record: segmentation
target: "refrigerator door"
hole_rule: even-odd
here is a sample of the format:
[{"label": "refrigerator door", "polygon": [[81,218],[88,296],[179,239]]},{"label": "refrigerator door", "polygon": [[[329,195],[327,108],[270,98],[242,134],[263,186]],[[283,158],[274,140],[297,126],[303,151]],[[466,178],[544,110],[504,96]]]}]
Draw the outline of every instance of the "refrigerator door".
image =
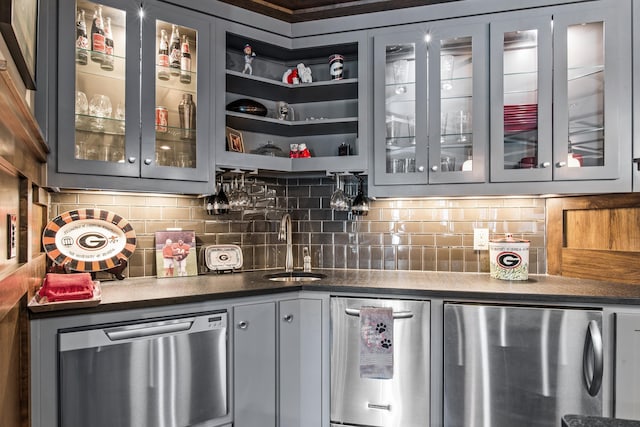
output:
[{"label": "refrigerator door", "polygon": [[504,427],[520,425],[556,427],[564,414],[602,415],[602,339],[601,334],[602,312],[592,310],[455,304],[444,304],[444,426]]},{"label": "refrigerator door", "polygon": [[[429,343],[430,305],[427,301],[341,298],[336,297],[331,300],[332,343],[331,352],[331,423],[364,426],[405,427],[422,426],[429,425]],[[393,379],[360,378],[360,327],[359,310],[363,307],[392,307],[394,312],[393,329]]]}]

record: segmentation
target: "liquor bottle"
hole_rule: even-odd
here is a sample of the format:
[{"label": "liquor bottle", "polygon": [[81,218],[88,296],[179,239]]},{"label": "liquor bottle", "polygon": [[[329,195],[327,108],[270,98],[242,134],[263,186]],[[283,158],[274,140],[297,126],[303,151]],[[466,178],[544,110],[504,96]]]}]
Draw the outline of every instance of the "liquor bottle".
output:
[{"label": "liquor bottle", "polygon": [[91,47],[92,51],[90,56],[92,61],[97,62],[102,62],[104,58],[105,48],[105,40],[103,24],[102,11],[102,7],[100,4],[95,10],[93,19],[92,23],[91,36]]},{"label": "liquor bottle", "polygon": [[181,52],[180,41],[180,37],[178,28],[176,25],[172,25],[172,32],[170,45],[169,49],[170,61],[170,71],[171,75],[176,76],[180,75]]},{"label": "liquor bottle", "polygon": [[105,55],[101,64],[101,68],[109,71],[114,69],[114,43],[111,28],[111,18],[107,16],[104,27],[105,43]]},{"label": "liquor bottle", "polygon": [[169,71],[169,48],[167,34],[166,30],[162,29],[161,32],[159,48],[158,55],[158,64],[159,68],[158,73],[158,78],[162,80],[169,80],[170,76]]},{"label": "liquor bottle", "polygon": [[87,29],[85,19],[85,10],[79,10],[77,15],[76,28],[76,63],[82,65],[86,65],[88,62],[88,47],[89,49],[87,34]]},{"label": "liquor bottle", "polygon": [[187,84],[191,82],[191,57],[188,37],[184,34],[183,37],[181,47],[180,77],[180,82]]}]

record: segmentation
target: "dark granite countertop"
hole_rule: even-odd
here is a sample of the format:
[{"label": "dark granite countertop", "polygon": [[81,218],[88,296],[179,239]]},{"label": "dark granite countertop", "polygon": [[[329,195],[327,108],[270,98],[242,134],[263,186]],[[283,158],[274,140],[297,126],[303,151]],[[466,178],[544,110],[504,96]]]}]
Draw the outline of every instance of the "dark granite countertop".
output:
[{"label": "dark granite countertop", "polygon": [[[301,290],[356,293],[378,293],[425,297],[492,299],[518,301],[601,304],[623,304],[640,305],[640,284],[635,285],[544,275],[530,275],[528,281],[506,281],[490,278],[489,273],[456,273],[366,270],[318,270],[313,271],[325,274],[326,278],[313,282],[274,282],[266,280],[263,276],[274,271],[257,271],[228,274],[209,274],[190,277],[125,279],[121,281],[102,282],[102,301],[98,307],[91,308],[73,309],[73,313],[82,312],[97,312],[157,306]],[[72,310],[60,310],[34,314],[34,317],[69,314]]]},{"label": "dark granite countertop", "polygon": [[593,416],[569,415],[565,415],[562,419],[562,426],[565,427],[640,427],[640,421],[627,420],[612,418],[597,417]]}]

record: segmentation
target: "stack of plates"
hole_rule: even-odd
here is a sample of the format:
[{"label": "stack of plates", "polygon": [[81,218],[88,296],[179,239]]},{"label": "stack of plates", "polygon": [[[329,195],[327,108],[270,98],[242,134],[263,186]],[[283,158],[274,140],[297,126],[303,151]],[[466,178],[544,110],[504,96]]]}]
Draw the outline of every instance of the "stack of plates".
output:
[{"label": "stack of plates", "polygon": [[533,130],[537,128],[537,104],[523,104],[519,105],[504,105],[504,129],[505,133],[523,132]]}]

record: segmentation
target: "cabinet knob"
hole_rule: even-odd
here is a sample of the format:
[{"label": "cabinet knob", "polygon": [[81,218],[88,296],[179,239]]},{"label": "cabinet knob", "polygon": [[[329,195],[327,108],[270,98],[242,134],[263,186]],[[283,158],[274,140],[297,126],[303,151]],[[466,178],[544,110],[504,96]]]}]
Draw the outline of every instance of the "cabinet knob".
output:
[{"label": "cabinet knob", "polygon": [[293,321],[293,317],[295,317],[291,314],[289,314],[285,316],[284,315],[283,319],[285,322],[290,323]]},{"label": "cabinet knob", "polygon": [[418,172],[424,172],[425,169],[424,166],[418,166],[418,169],[417,167]]},{"label": "cabinet knob", "polygon": [[137,158],[132,156],[127,159],[130,164],[134,164],[137,160]]},{"label": "cabinet knob", "polygon": [[145,158],[147,159],[144,159],[144,164],[147,165],[151,165],[152,161],[153,160],[149,158]]},{"label": "cabinet knob", "polygon": [[567,165],[568,164],[564,161],[561,161],[556,164],[558,168],[559,167],[563,167]]},{"label": "cabinet knob", "polygon": [[550,167],[550,162],[543,162],[541,165],[542,168],[545,168]]},{"label": "cabinet knob", "polygon": [[239,321],[237,324],[238,328],[243,330],[248,328],[249,323],[246,321]]},{"label": "cabinet knob", "polygon": [[431,167],[431,169],[433,172],[437,172],[439,170],[439,166],[435,165]]}]

